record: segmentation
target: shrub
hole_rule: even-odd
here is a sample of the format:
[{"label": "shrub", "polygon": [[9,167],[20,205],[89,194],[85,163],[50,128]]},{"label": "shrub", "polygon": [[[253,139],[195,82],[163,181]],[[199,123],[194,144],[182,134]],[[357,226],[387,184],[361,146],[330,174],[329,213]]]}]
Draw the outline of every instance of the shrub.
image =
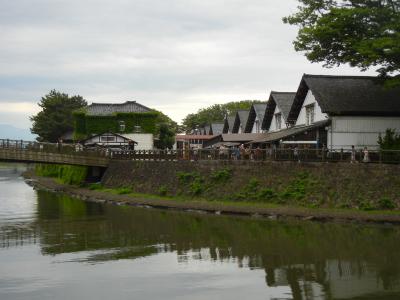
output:
[{"label": "shrub", "polygon": [[258,200],[265,201],[270,201],[276,197],[276,194],[272,189],[268,188],[264,188],[260,190],[257,195]]},{"label": "shrub", "polygon": [[204,190],[203,182],[199,177],[192,182],[190,186],[190,190],[192,195],[197,196],[201,194]]},{"label": "shrub", "polygon": [[103,189],[103,185],[102,187],[101,183],[93,183],[91,184],[87,187],[91,190],[99,190]]},{"label": "shrub", "polygon": [[216,183],[224,183],[231,179],[232,175],[232,170],[230,169],[220,169],[222,170],[217,170],[212,173],[211,176],[212,180]]},{"label": "shrub", "polygon": [[120,195],[129,194],[133,192],[131,188],[127,187],[123,187],[116,189],[116,193]]},{"label": "shrub", "polygon": [[168,190],[166,186],[165,185],[161,185],[163,186],[160,186],[158,190],[158,194],[162,196],[166,196],[168,192]]},{"label": "shrub", "polygon": [[370,201],[366,200],[364,201],[360,201],[358,206],[360,210],[368,211],[375,210],[376,210],[376,209],[375,205]]},{"label": "shrub", "polygon": [[382,197],[382,198],[378,200],[378,208],[381,209],[386,209],[390,210],[391,209],[395,209],[396,207],[396,203],[395,205],[394,201],[387,197]]},{"label": "shrub", "polygon": [[195,179],[200,177],[200,175],[199,174],[194,172],[188,173],[182,172],[178,172],[177,175],[178,178],[181,183],[187,184],[195,180]]}]

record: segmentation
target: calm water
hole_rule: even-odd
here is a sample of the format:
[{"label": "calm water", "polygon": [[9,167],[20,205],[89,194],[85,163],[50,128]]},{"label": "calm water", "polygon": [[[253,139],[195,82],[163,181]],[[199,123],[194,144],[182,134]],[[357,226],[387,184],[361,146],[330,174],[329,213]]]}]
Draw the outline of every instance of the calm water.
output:
[{"label": "calm water", "polygon": [[289,222],[184,213],[151,209],[130,208],[87,203],[61,195],[35,191],[21,179],[18,165],[0,165],[0,299],[249,299],[400,299],[400,228],[390,227]]}]

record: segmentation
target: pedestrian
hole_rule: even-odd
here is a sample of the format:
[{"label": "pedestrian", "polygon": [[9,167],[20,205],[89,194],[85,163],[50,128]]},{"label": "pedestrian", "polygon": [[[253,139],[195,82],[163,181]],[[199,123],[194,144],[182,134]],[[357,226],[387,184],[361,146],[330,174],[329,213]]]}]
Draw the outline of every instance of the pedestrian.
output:
[{"label": "pedestrian", "polygon": [[295,145],[293,152],[295,162],[296,161],[300,162],[299,155],[298,147],[296,146]]},{"label": "pedestrian", "polygon": [[366,163],[370,162],[369,155],[369,153],[367,147],[364,147],[363,154],[364,154],[363,161],[365,163]]},{"label": "pedestrian", "polygon": [[245,149],[244,144],[241,144],[239,147],[240,155],[240,159],[245,159]]},{"label": "pedestrian", "polygon": [[356,161],[356,152],[355,147],[353,144],[351,147],[351,158],[350,163],[355,163]]},{"label": "pedestrian", "polygon": [[234,147],[234,159],[236,160],[240,160],[240,151],[239,147]]}]

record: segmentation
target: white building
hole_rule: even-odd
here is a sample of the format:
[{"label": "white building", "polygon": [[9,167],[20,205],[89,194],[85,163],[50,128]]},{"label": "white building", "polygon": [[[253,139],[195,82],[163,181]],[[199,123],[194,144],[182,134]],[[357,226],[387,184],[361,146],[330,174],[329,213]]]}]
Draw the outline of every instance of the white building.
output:
[{"label": "white building", "polygon": [[246,128],[245,129],[245,133],[263,133],[264,131],[263,127],[262,126],[265,114],[266,113],[267,103],[256,103],[251,106],[249,113],[249,116],[247,122]]},{"label": "white building", "polygon": [[371,149],[378,149],[378,136],[385,133],[386,129],[393,129],[400,132],[400,88],[386,89],[383,85],[383,81],[375,77],[310,75],[304,74],[288,117],[288,122],[296,127],[309,126],[320,123],[324,124],[328,120],[329,124],[325,125],[326,135],[326,145],[330,150],[350,149],[353,144],[356,148],[367,147]]},{"label": "white building", "polygon": [[287,119],[295,97],[296,93],[288,92],[278,92],[272,91],[269,99],[267,105],[263,127],[267,132],[274,132],[289,128],[288,125]]},{"label": "white building", "polygon": [[232,130],[232,133],[236,133],[240,134],[245,132],[245,127],[246,129],[247,122],[249,115],[249,111],[247,110],[241,110],[237,111],[235,119]]}]

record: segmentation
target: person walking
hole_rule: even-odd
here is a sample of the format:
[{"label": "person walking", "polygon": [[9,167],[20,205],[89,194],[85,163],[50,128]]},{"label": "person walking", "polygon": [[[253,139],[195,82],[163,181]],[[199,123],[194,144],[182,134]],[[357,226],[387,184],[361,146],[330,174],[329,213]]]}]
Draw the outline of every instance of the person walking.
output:
[{"label": "person walking", "polygon": [[365,148],[364,146],[363,155],[364,153],[363,162],[366,163],[370,162],[369,156],[369,152],[366,146]]},{"label": "person walking", "polygon": [[351,150],[351,158],[350,163],[355,163],[356,161],[356,152],[355,147],[354,145],[350,146],[352,147]]}]

